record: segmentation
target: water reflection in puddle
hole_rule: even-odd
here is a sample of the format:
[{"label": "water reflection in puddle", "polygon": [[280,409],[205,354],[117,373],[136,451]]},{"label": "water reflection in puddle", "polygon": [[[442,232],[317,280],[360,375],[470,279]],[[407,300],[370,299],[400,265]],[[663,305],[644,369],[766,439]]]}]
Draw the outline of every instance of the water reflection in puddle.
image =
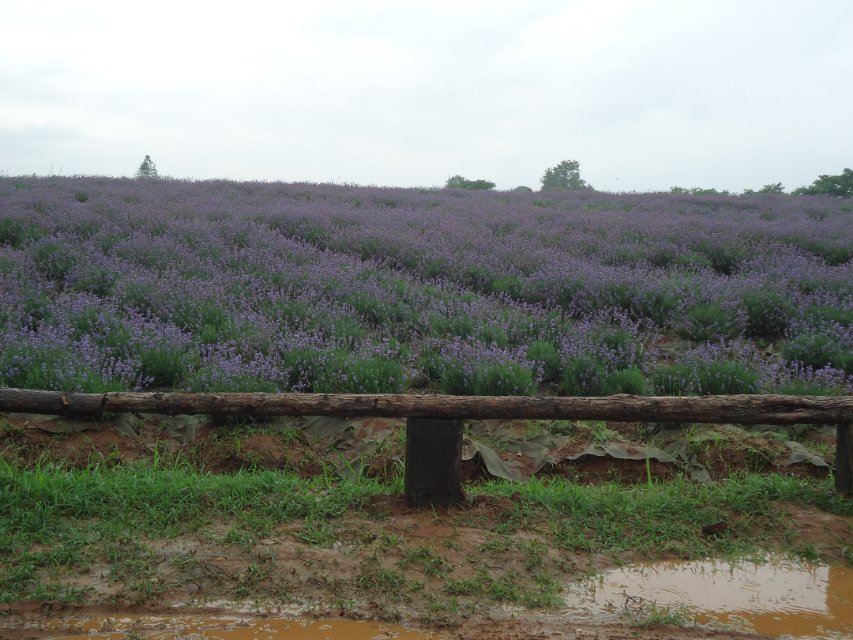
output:
[{"label": "water reflection in puddle", "polygon": [[402,627],[373,622],[337,620],[312,620],[270,619],[228,616],[176,615],[122,615],[111,617],[92,616],[66,617],[52,629],[50,623],[42,626],[43,630],[64,632],[53,637],[64,640],[127,640],[132,637],[147,640],[389,640],[422,640],[432,637]]},{"label": "water reflection in puddle", "polygon": [[843,567],[816,566],[786,561],[775,560],[764,564],[744,562],[729,563],[716,561],[690,562],[671,562],[631,566],[607,572],[598,579],[570,590],[569,605],[593,616],[631,609],[636,611],[644,606],[671,607],[687,606],[700,624],[715,621],[744,627],[765,635],[818,638],[853,637],[853,571]]}]

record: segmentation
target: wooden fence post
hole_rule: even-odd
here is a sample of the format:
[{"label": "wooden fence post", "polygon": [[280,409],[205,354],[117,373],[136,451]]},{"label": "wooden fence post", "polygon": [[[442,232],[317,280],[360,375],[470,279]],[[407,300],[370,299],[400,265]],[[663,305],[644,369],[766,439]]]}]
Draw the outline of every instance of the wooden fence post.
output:
[{"label": "wooden fence post", "polygon": [[836,491],[840,494],[849,496],[853,495],[853,433],[851,433],[851,424],[837,424],[837,441],[835,465],[835,483]]},{"label": "wooden fence post", "polygon": [[463,422],[459,420],[448,420],[424,418],[411,418],[407,420],[406,433],[405,490],[407,504],[416,507],[431,506],[448,506],[464,499],[461,483],[461,465]]}]

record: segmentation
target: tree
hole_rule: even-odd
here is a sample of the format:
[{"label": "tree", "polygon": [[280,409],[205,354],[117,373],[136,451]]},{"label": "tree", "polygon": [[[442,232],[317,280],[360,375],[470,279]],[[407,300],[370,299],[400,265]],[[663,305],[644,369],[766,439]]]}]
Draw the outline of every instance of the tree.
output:
[{"label": "tree", "polygon": [[[721,191],[714,188],[694,187],[690,188],[686,188],[677,186],[670,187],[670,193],[674,194],[685,195],[732,195],[730,191],[724,190]],[[755,193],[749,190],[748,189],[744,194]]]},{"label": "tree", "polygon": [[770,194],[784,194],[785,190],[783,184],[780,182],[767,184],[757,190],[748,188],[743,191],[741,195]]},{"label": "tree", "polygon": [[149,156],[147,154],[137,171],[136,176],[138,178],[159,178],[159,175],[156,166]]},{"label": "tree", "polygon": [[823,195],[847,198],[853,196],[853,170],[846,167],[840,175],[820,175],[810,186],[797,189],[793,192],[796,195]]},{"label": "tree", "polygon": [[564,160],[554,167],[546,170],[540,181],[542,185],[541,190],[559,190],[582,189],[591,189],[590,185],[580,178],[579,162],[574,160]]},{"label": "tree", "polygon": [[780,182],[776,182],[778,183],[767,184],[762,187],[758,191],[758,193],[763,194],[784,194],[785,190],[783,184]]},{"label": "tree", "polygon": [[469,180],[460,175],[454,175],[447,179],[445,186],[447,188],[453,188],[473,190],[488,190],[492,189],[496,186],[495,183],[483,179],[473,180]]}]

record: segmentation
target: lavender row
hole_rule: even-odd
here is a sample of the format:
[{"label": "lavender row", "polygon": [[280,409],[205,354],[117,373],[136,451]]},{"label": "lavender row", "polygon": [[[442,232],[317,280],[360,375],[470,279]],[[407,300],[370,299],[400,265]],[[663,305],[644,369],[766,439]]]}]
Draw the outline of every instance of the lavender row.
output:
[{"label": "lavender row", "polygon": [[[0,179],[0,383],[11,386],[93,390],[164,387],[225,390],[400,391],[427,384],[449,393],[513,394],[550,390],[569,394],[634,393],[694,393],[784,390],[806,393],[850,391],[850,262],[838,262],[849,242],[849,212],[833,200],[812,209],[781,200],[775,214],[763,200],[749,200],[753,214],[736,224],[712,199],[584,194],[540,201],[526,194],[485,194],[282,184],[21,178]],[[726,273],[720,272],[696,227],[724,253],[758,247]],[[696,344],[667,361],[658,350],[665,334],[681,334]],[[788,238],[798,224],[805,240],[798,245]],[[766,353],[766,339],[778,340],[779,353]]]}]

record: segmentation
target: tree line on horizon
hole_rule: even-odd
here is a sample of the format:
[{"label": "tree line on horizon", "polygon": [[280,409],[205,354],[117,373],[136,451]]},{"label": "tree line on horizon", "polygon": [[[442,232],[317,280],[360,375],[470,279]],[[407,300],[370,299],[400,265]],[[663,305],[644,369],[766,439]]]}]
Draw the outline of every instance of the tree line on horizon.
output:
[{"label": "tree line on horizon", "polygon": [[[541,191],[594,190],[592,186],[580,177],[580,163],[575,160],[564,160],[554,167],[548,168],[540,179]],[[820,195],[845,198],[853,196],[853,170],[846,168],[839,175],[822,174],[812,184],[791,191],[791,195]],[[449,177],[444,188],[475,190],[490,190],[495,188],[495,183],[484,179],[470,180],[459,174]],[[688,188],[675,186],[670,188],[670,193],[690,195],[738,195],[729,191],[698,187]],[[739,195],[771,194],[787,194],[781,181],[764,185],[759,189],[746,189]],[[519,186],[512,190],[522,192],[532,192],[531,187]]]},{"label": "tree line on horizon", "polygon": [[[575,160],[563,160],[555,166],[547,168],[540,180],[542,191],[593,190],[595,189],[580,176],[580,163]],[[792,190],[791,195],[820,195],[845,198],[853,196],[853,170],[845,168],[840,175],[821,174],[811,185]],[[495,183],[485,179],[468,179],[458,174],[446,179],[445,188],[472,190],[490,190],[495,188]],[[692,195],[736,195],[729,191],[698,187],[688,188],[675,186],[670,188],[670,193]],[[156,179],[160,177],[156,166],[150,156],[146,154],[136,173],[136,178],[147,179]],[[756,190],[746,189],[739,195],[772,194],[785,194],[785,188],[781,182],[767,184]],[[513,191],[522,192],[533,192],[532,188],[525,186],[518,186]]]}]

